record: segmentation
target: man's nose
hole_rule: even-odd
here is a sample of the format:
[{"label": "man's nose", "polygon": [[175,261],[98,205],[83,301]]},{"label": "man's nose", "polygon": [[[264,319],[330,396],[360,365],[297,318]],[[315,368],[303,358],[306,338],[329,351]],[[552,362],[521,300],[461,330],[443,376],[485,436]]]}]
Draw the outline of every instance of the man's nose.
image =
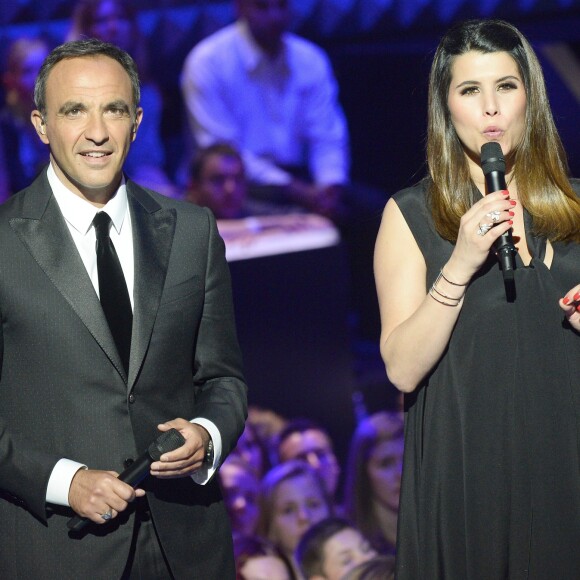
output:
[{"label": "man's nose", "polygon": [[97,144],[102,144],[108,140],[108,130],[106,122],[100,114],[89,115],[84,132],[85,138]]}]

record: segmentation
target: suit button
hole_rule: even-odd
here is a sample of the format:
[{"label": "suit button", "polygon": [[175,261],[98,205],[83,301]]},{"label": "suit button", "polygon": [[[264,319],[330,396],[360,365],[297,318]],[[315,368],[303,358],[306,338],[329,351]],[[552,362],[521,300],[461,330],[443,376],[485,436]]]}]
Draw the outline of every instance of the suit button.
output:
[{"label": "suit button", "polygon": [[130,393],[128,399],[129,403],[131,404],[135,402],[135,395],[132,393]]},{"label": "suit button", "polygon": [[134,463],[134,459],[132,458],[127,458],[123,461],[123,465],[126,470],[128,468]]}]

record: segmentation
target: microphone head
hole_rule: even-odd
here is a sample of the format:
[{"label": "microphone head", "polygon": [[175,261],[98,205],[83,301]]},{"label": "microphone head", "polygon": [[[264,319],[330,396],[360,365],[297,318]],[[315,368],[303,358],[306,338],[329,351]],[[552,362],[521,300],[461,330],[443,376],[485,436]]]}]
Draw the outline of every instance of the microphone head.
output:
[{"label": "microphone head", "polygon": [[481,164],[484,175],[487,175],[493,171],[497,171],[505,174],[506,167],[505,160],[500,144],[496,142],[488,142],[483,145],[481,149]]},{"label": "microphone head", "polygon": [[159,461],[160,458],[164,453],[172,451],[178,448],[184,444],[185,440],[181,433],[175,429],[170,429],[170,430],[162,433],[149,445],[148,452],[149,456],[155,461]]}]

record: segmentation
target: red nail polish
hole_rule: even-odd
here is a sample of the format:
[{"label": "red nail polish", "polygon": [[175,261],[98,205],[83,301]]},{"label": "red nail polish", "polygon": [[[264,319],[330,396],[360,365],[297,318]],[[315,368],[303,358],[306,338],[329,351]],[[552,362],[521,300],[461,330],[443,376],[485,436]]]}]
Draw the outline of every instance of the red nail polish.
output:
[{"label": "red nail polish", "polygon": [[508,196],[509,195],[509,191],[507,190],[502,190],[501,192],[504,196]]},{"label": "red nail polish", "polygon": [[576,301],[580,300],[580,292],[578,292],[573,296],[573,300]]},{"label": "red nail polish", "polygon": [[508,212],[510,216],[514,216],[515,214],[514,212],[510,210],[509,212]]},{"label": "red nail polish", "polygon": [[562,301],[566,306],[570,301],[568,297],[564,297],[562,300]]},{"label": "red nail polish", "polygon": [[579,304],[576,308],[576,311],[580,312],[580,306]]},{"label": "red nail polish", "polygon": [[514,206],[516,205],[516,201],[514,200],[509,200],[511,205]]},{"label": "red nail polish", "polygon": [[511,225],[513,225],[513,220],[509,220],[508,223]]}]

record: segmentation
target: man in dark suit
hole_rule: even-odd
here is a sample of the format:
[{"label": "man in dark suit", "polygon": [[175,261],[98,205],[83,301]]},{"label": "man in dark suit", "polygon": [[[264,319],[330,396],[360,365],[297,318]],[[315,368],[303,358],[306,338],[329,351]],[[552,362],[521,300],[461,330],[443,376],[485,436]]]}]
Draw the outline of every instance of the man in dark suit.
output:
[{"label": "man in dark suit", "polygon": [[[216,479],[211,476],[242,433],[247,408],[246,390],[235,332],[230,283],[223,245],[210,211],[166,198],[124,179],[122,166],[143,114],[139,106],[139,81],[132,59],[118,48],[92,39],[63,44],[47,57],[37,79],[32,120],[40,139],[50,147],[50,165],[31,186],[14,196],[0,208],[0,578],[184,578],[225,579],[234,577],[230,528]],[[162,432],[176,427],[186,442],[151,465],[151,475],[135,490],[115,477]],[[95,240],[100,244],[113,243],[110,253],[123,275],[112,299],[121,312],[125,295],[126,311],[112,317],[105,305],[101,258],[95,257]],[[97,238],[93,221],[98,212],[108,213],[109,236]],[[70,534],[66,523],[75,514],[90,520],[83,534]],[[124,344],[116,328],[129,309],[128,344]]]}]

